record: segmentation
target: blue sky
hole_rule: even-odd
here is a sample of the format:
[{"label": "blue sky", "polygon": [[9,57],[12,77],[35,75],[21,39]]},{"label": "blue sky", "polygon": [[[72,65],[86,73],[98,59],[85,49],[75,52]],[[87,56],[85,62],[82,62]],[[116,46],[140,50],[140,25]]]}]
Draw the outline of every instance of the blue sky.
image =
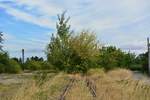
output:
[{"label": "blue sky", "polygon": [[145,52],[146,48],[146,39],[150,34],[150,0],[0,0],[0,31],[3,31],[5,40],[4,45],[4,49],[8,51],[11,57],[21,57],[21,48],[25,48],[26,53],[26,57],[29,56],[36,56],[34,55],[45,57],[44,51],[46,46],[49,42],[51,34],[56,32],[55,28],[57,19],[57,14],[59,14],[66,10],[67,10],[67,15],[71,17],[70,23],[72,28],[75,32],[79,32],[87,29],[95,32],[100,42],[101,42],[105,45],[113,45],[118,47],[125,51],[129,51],[137,53]]}]

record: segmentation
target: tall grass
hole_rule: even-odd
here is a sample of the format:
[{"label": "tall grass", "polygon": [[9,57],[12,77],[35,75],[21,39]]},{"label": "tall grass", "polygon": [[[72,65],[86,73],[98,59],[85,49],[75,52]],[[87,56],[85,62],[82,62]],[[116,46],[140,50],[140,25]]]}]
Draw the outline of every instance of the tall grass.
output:
[{"label": "tall grass", "polygon": [[126,70],[118,69],[120,70],[116,70],[108,72],[106,76],[98,79],[98,80],[95,81],[95,82],[97,89],[97,100],[150,100],[150,83],[148,84],[147,85],[144,81],[140,80],[136,80],[132,79],[132,73],[130,71]]},{"label": "tall grass", "polygon": [[66,96],[66,100],[92,100],[92,94],[91,96],[90,92],[86,86],[85,82],[80,80],[80,81],[75,82],[75,83],[71,89]]},{"label": "tall grass", "polygon": [[[105,70],[99,69],[91,69],[87,74],[85,78],[83,75],[78,74],[74,75],[71,75],[63,73],[52,74],[46,77],[48,78],[41,84],[38,84],[39,81],[35,80],[36,79],[31,79],[27,82],[23,84],[19,89],[19,87],[14,91],[13,95],[9,96],[7,93],[4,97],[0,97],[0,100],[58,100],[63,91],[65,86],[68,84],[70,77],[73,77],[77,79],[70,90],[68,91],[66,97],[65,95],[66,100],[93,100],[92,94],[90,92],[88,87],[86,86],[85,79],[86,78],[90,79],[96,86],[96,91],[97,97],[93,99],[100,100],[150,100],[150,83],[148,83],[143,80],[134,80],[132,76],[132,72],[129,71],[124,69],[119,69],[107,72],[107,73],[103,71]],[[13,92],[12,89],[11,92]]]},{"label": "tall grass", "polygon": [[40,82],[34,79],[30,80],[22,85],[13,96],[14,97],[9,97],[9,99],[7,100],[54,100],[58,99],[59,95],[63,89],[63,88],[69,80],[67,75],[63,73],[60,73],[52,77],[48,78],[48,80],[44,82],[45,83],[39,85],[37,82]]}]

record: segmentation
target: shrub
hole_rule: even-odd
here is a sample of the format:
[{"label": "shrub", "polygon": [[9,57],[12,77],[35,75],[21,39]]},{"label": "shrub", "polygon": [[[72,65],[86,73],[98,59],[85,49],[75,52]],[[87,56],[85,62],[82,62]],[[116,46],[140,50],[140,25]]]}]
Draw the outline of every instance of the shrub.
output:
[{"label": "shrub", "polygon": [[25,69],[32,70],[40,70],[41,68],[41,62],[37,61],[36,61],[30,60],[32,61],[27,61],[25,65]]},{"label": "shrub", "polygon": [[56,36],[53,35],[51,39],[51,41],[48,45],[47,50],[47,58],[50,63],[55,66],[56,69],[66,71],[70,73],[72,73],[81,72],[86,73],[88,69],[94,67],[92,66],[97,67],[97,63],[99,52],[99,46],[97,42],[96,37],[93,33],[86,31],[84,31],[77,35],[76,36],[72,35],[72,33],[70,30],[70,25],[67,25],[69,18],[65,19],[65,13],[64,13],[60,16],[58,16],[58,20],[59,20],[57,24],[57,31]]},{"label": "shrub", "polygon": [[8,54],[3,52],[4,53],[0,52],[0,63],[5,65],[9,63],[9,58]]},{"label": "shrub", "polygon": [[98,60],[99,52],[99,45],[97,41],[96,42],[96,37],[93,33],[86,31],[81,32],[79,35],[76,36],[73,36],[70,40],[69,44],[70,50],[70,66],[68,66],[68,71],[71,72],[69,71],[73,72],[74,71],[86,73],[84,72],[87,72],[90,68],[94,68],[98,66],[97,64]]},{"label": "shrub", "polygon": [[109,76],[115,80],[124,80],[131,79],[133,75],[133,74],[130,70],[122,69],[116,69],[108,72],[108,76]]},{"label": "shrub", "polygon": [[22,68],[25,70],[49,70],[54,69],[54,66],[48,62],[46,61],[39,61],[31,60],[27,60],[25,64],[22,64]]},{"label": "shrub", "polygon": [[65,70],[66,66],[70,65],[69,64],[68,61],[69,63],[69,59],[70,55],[68,43],[71,35],[70,29],[70,25],[67,25],[67,23],[69,20],[69,18],[66,19],[65,16],[65,12],[61,14],[61,15],[62,16],[58,15],[58,20],[59,20],[56,26],[57,30],[56,36],[52,35],[51,40],[52,41],[48,44],[47,51],[47,58],[49,62],[53,65],[54,65],[57,70]]},{"label": "shrub", "polygon": [[101,49],[100,49],[99,64],[100,65],[107,70],[109,70],[117,68],[126,68],[131,69],[134,64],[135,66],[135,58],[136,56],[132,53],[127,53],[122,51],[122,50],[112,46],[108,46],[110,47],[104,47]]},{"label": "shrub", "polygon": [[7,66],[5,71],[8,73],[20,73],[21,71],[21,66],[14,60],[9,60],[9,63],[8,68]]},{"label": "shrub", "polygon": [[51,42],[55,44],[49,44],[52,46],[48,47],[48,61],[53,64],[56,68],[60,70],[67,71],[69,73],[73,73],[80,72],[85,73],[91,68],[99,66],[97,65],[99,52],[99,46],[96,40],[96,36],[91,33],[87,31],[84,31],[79,34],[80,35],[70,37],[67,41],[69,41],[65,44],[59,44],[56,42],[57,38],[55,41]]},{"label": "shrub", "polygon": [[21,72],[21,67],[18,62],[17,62],[14,60],[10,59],[7,53],[0,53],[0,73],[17,73]]},{"label": "shrub", "polygon": [[47,70],[54,69],[54,66],[48,62],[47,61],[43,61],[42,63],[41,61],[41,65],[42,69],[41,67],[42,70]]},{"label": "shrub", "polygon": [[1,63],[0,64],[0,73],[6,72],[5,71],[5,65]]},{"label": "shrub", "polygon": [[100,68],[102,69],[98,68],[93,68],[95,69],[91,68],[93,69],[88,70],[87,75],[91,77],[97,77],[95,78],[100,77],[101,77],[105,76],[105,72],[104,69]]}]

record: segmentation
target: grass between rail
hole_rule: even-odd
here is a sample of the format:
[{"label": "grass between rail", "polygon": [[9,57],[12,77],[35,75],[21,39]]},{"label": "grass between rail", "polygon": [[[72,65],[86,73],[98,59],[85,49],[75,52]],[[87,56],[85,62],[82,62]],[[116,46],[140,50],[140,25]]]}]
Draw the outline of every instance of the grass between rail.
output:
[{"label": "grass between rail", "polygon": [[[74,75],[72,75],[60,72],[61,73],[52,73],[48,74],[44,80],[40,80],[37,78],[32,78],[25,82],[21,84],[14,84],[8,85],[0,84],[0,100],[58,100],[64,89],[69,82],[71,77],[76,79],[72,86],[65,95],[65,100],[94,100],[92,99],[101,100],[150,100],[150,84],[143,80],[134,80],[131,71],[123,69],[117,69],[106,73],[101,69],[92,69],[85,75],[78,74]],[[88,87],[87,88],[87,84],[85,81],[87,77],[92,83],[95,87],[96,97],[94,98],[91,93]],[[39,83],[40,81],[44,81],[40,84]]]}]

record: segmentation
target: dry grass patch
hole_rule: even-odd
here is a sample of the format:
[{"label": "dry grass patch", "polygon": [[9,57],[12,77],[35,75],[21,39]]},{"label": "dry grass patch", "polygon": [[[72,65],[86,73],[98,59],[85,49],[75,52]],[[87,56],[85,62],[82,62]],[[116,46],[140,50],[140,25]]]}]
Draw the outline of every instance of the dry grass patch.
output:
[{"label": "dry grass patch", "polygon": [[59,96],[64,87],[68,81],[69,80],[67,75],[63,73],[59,73],[58,75],[54,76],[45,82],[41,85],[38,85],[36,81],[35,80],[31,80],[29,81],[20,88],[16,94],[17,95],[14,95],[12,99],[9,100],[54,100],[58,99]]},{"label": "dry grass patch", "polygon": [[97,69],[91,69],[87,72],[87,76],[94,80],[95,79],[96,80],[98,78],[105,77],[106,74],[105,73],[104,69],[100,69],[96,68]]},{"label": "dry grass patch", "polygon": [[116,70],[109,71],[107,74],[110,78],[117,81],[121,80],[125,80],[132,79],[132,75],[133,76],[131,71],[130,71],[126,69],[114,69]]},{"label": "dry grass patch", "polygon": [[[66,99],[67,100],[93,100],[93,97],[89,90],[85,81],[87,79],[91,80],[92,82],[96,87],[96,91],[97,97],[94,99],[99,100],[150,100],[150,84],[146,82],[143,80],[136,80],[132,79],[132,72],[124,69],[119,69],[110,71],[107,73],[100,69],[90,69],[92,70],[88,71],[87,76],[86,75],[84,76],[81,74],[72,75],[63,73],[58,73],[55,75],[53,74],[49,76],[48,77],[41,85],[37,80],[31,79],[26,82],[20,87],[18,86],[14,88],[10,88],[2,86],[0,86],[0,91],[6,91],[8,92],[3,92],[3,95],[1,94],[2,92],[0,92],[0,100],[58,100],[58,99],[62,93],[65,87],[69,82],[70,78],[75,78],[76,80],[71,89],[67,92]],[[11,93],[11,95],[8,94]]]},{"label": "dry grass patch", "polygon": [[140,81],[134,80],[132,78],[132,73],[130,71],[122,69],[117,69],[119,70],[115,70],[108,72],[106,76],[98,79],[98,80],[95,81],[97,89],[97,100],[150,100],[150,84],[144,84],[146,83],[141,80]]},{"label": "dry grass patch", "polygon": [[93,97],[92,96],[89,90],[86,86],[85,82],[81,80],[82,81],[79,81],[75,82],[75,83],[72,88],[71,88],[66,96],[66,100],[92,100]]}]

